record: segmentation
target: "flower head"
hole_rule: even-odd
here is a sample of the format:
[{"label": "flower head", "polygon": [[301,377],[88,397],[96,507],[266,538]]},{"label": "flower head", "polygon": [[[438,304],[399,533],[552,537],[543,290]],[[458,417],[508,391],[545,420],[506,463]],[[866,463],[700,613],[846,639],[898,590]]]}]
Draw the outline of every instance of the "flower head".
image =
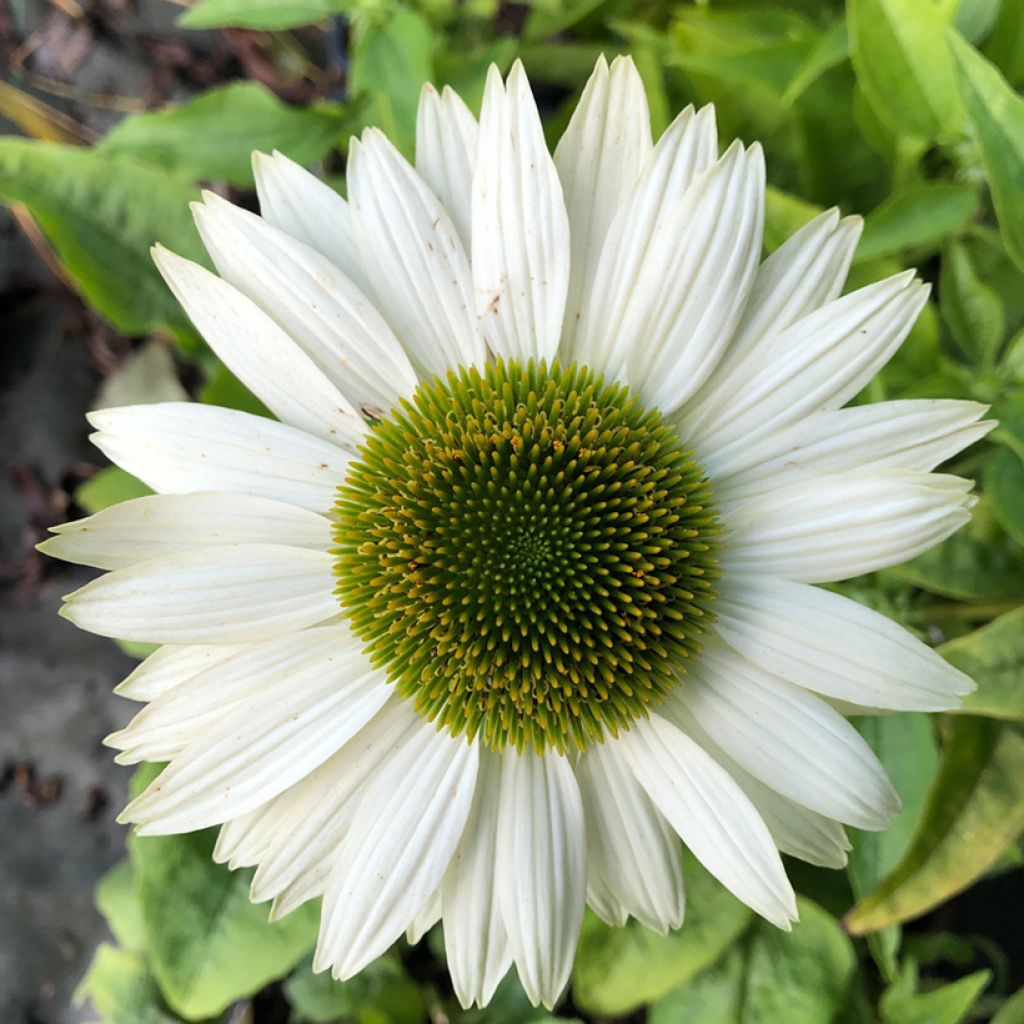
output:
[{"label": "flower head", "polygon": [[988,430],[975,403],[919,400],[845,407],[896,350],[923,306],[928,290],[908,272],[841,296],[861,221],[825,212],[761,261],[764,173],[761,149],[733,144],[720,158],[712,109],[685,110],[654,144],[642,85],[630,60],[599,63],[552,158],[522,66],[489,77],[479,124],[453,91],[422,93],[415,169],[374,129],[351,146],[348,201],[280,155],[255,157],[261,217],[208,194],[194,215],[219,276],[161,249],[154,256],[168,283],[215,352],[278,419],[181,402],[93,413],[96,445],[158,492],[61,527],[43,549],[110,572],[69,597],[64,614],[90,631],[163,645],[117,689],[147,706],[109,741],[121,762],[171,762],[122,817],[149,834],[221,826],[217,858],[256,868],[251,895],[281,915],[310,898],[324,897],[316,966],[347,979],[408,930],[414,938],[440,918],[455,989],[462,1003],[486,1003],[513,961],[529,997],[551,1006],[567,981],[585,902],[612,924],[632,916],[662,932],[684,919],[680,838],[723,884],[768,920],[787,928],[797,912],[779,853],[840,867],[848,848],[842,825],[883,829],[899,802],[879,763],[843,712],[951,709],[971,682],[892,621],[818,585],[879,569],[921,553],[968,520],[970,482],[930,471]]}]

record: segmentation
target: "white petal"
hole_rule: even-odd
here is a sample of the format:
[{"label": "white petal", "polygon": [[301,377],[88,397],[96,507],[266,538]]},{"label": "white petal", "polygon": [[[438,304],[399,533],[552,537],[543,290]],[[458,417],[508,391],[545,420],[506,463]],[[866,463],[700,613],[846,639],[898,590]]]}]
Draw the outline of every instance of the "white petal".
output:
[{"label": "white petal", "polygon": [[[608,229],[591,285],[583,294],[573,355],[580,361],[603,372],[614,369],[616,335],[608,328],[607,317],[623,310],[628,303],[631,292],[645,282],[640,279],[649,246],[657,228],[673,215],[686,192],[697,178],[714,164],[717,154],[717,141],[713,107],[708,106],[696,114],[691,106],[681,113],[663,134],[647,160],[642,179],[621,206]],[[664,278],[664,267],[655,272],[659,283]]]},{"label": "white petal", "polygon": [[406,941],[411,945],[415,945],[442,919],[440,890],[436,890],[421,909],[414,917],[406,930]]},{"label": "white petal", "polygon": [[721,400],[698,422],[684,418],[684,436],[701,452],[706,469],[715,476],[730,471],[731,460],[743,458],[743,450],[763,437],[795,423],[814,412],[839,408],[857,393],[891,357],[909,331],[927,299],[928,287],[915,282],[909,271],[841,297],[800,320],[777,337],[767,356],[743,360],[721,383]]},{"label": "white petal", "polygon": [[197,226],[220,274],[279,324],[343,395],[365,416],[377,416],[389,410],[416,387],[416,375],[406,355],[387,323],[362,291],[327,258],[258,217],[206,192],[206,206],[194,205]]},{"label": "white petal", "polygon": [[283,422],[336,444],[356,448],[367,431],[364,422],[352,406],[297,344],[249,298],[205,268],[158,246],[152,251],[155,264],[198,330],[229,369]]},{"label": "white petal", "polygon": [[337,850],[324,898],[323,914],[314,970],[324,970],[329,964],[336,979],[347,980],[384,952],[402,933],[438,887],[460,839],[471,805],[477,775],[479,747],[438,731],[435,724],[422,720],[413,734],[375,772],[360,801],[350,827]]},{"label": "white petal", "polygon": [[736,897],[777,926],[788,931],[797,914],[794,894],[766,825],[735,781],[693,740],[666,719],[653,714],[621,734],[615,751],[621,751],[638,781],[696,857]]},{"label": "white petal", "polygon": [[994,421],[977,422],[988,408],[976,402],[949,400],[921,399],[883,402],[817,413],[786,431],[765,438],[761,445],[751,445],[734,460],[729,474],[715,476],[715,496],[722,501],[732,501],[788,485],[795,481],[867,467],[905,469],[926,473],[985,435],[995,425]]},{"label": "white petal", "polygon": [[349,205],[334,189],[279,152],[271,156],[261,153],[253,153],[253,169],[262,217],[274,226],[325,256],[365,293],[367,289],[367,279],[354,238]]},{"label": "white petal", "polygon": [[329,655],[344,644],[348,631],[344,625],[333,624],[242,647],[237,653],[206,668],[159,696],[138,713],[129,725],[105,738],[104,743],[122,752],[116,760],[122,764],[169,761],[183,751],[190,742],[212,727],[229,720],[231,716],[256,699],[259,691],[274,684],[278,685],[323,660],[325,650]]},{"label": "white petal", "polygon": [[276,831],[286,805],[283,801],[286,793],[245,814],[226,822],[221,826],[212,856],[214,863],[226,864],[233,870],[242,867],[251,867],[258,863]]},{"label": "white petal", "polygon": [[140,663],[114,690],[118,695],[134,701],[148,702],[203,671],[246,649],[248,644],[232,645],[168,645],[160,647]]},{"label": "white petal", "polygon": [[[359,648],[343,630],[326,632],[310,643],[311,658],[304,666],[271,682],[231,709],[224,720],[202,732],[118,818],[120,822],[138,822],[140,834],[167,834],[205,828],[250,812],[298,782],[345,744],[382,707],[389,693],[382,670],[372,668]],[[320,660],[312,661],[313,649],[321,654]]]},{"label": "white petal", "polygon": [[970,679],[892,620],[846,597],[815,587],[783,580],[745,576],[730,578],[715,605],[716,631],[731,647],[762,669],[824,696],[879,709],[917,711],[944,711],[959,707],[961,697],[974,688]]},{"label": "white petal", "polygon": [[472,188],[472,264],[476,306],[488,344],[495,353],[506,358],[552,360],[558,348],[569,280],[570,247],[569,224],[558,174],[546,144],[538,111],[523,66],[517,59],[504,84],[495,65],[491,65],[484,94]]},{"label": "white petal", "polygon": [[[607,371],[624,378],[640,392],[646,402],[671,413],[696,391],[717,365],[743,311],[760,256],[763,215],[764,163],[759,146],[745,151],[735,143],[718,164],[700,176],[675,206],[664,209],[646,239],[626,238],[626,258],[603,260],[590,305],[586,305],[581,330],[586,337],[603,331],[595,345],[608,354]],[[633,253],[641,251],[643,255],[634,262]]]},{"label": "white petal", "polygon": [[446,958],[454,989],[461,1005],[466,1009],[475,1002],[482,1007],[489,1002],[498,984],[510,967],[512,959],[497,897],[495,878],[501,756],[484,749],[481,753],[479,774],[472,807],[462,838],[446,873],[442,887],[442,904]]},{"label": "white petal", "polygon": [[107,574],[69,595],[61,613],[81,628],[106,636],[161,644],[248,643],[300,630],[336,615],[339,609],[334,593],[331,554],[270,544],[240,544],[199,550],[144,562]]},{"label": "white petal", "polygon": [[616,57],[609,70],[605,57],[601,55],[553,157],[565,196],[570,228],[571,253],[569,285],[561,344],[571,360],[583,296],[592,287],[602,246],[614,217],[637,184],[652,147],[650,118],[644,85],[630,57]]},{"label": "white petal", "polygon": [[531,1002],[552,1008],[569,979],[585,903],[586,877],[585,825],[579,788],[567,758],[548,749],[542,756],[531,752],[520,754],[508,747],[502,755],[496,869],[499,903],[521,983]]},{"label": "white petal", "polygon": [[485,350],[473,309],[472,279],[468,260],[454,223],[437,198],[383,134],[373,128],[351,144],[348,168],[351,207],[356,237],[371,279],[371,289],[381,310],[419,370],[443,376],[451,366],[484,365]]},{"label": "white petal", "polygon": [[120,569],[151,558],[181,553],[205,547],[237,543],[276,543],[326,552],[332,545],[331,524],[326,518],[296,506],[257,497],[206,492],[186,495],[159,495],[142,497],[113,505],[92,516],[52,528],[56,535],[39,545],[39,549],[50,556],[103,569]]},{"label": "white petal", "polygon": [[183,493],[213,491],[255,495],[282,501],[321,513],[333,509],[338,485],[344,481],[350,457],[334,445],[278,422],[239,411],[189,403],[161,403],[94,411],[87,416],[98,432],[90,438],[112,461],[159,492]]},{"label": "white petal", "polygon": [[579,758],[576,768],[587,826],[588,902],[607,923],[621,927],[630,915],[661,935],[682,925],[685,907],[679,838],[656,808],[614,747],[618,741],[608,737],[604,743],[593,745]]},{"label": "white petal", "polygon": [[701,655],[699,669],[672,693],[670,700],[683,702],[714,742],[754,777],[788,798],[823,815],[863,829],[883,829],[899,808],[899,800],[877,758],[853,727],[833,709],[809,693],[759,669],[723,645],[708,645]]},{"label": "white petal", "polygon": [[459,95],[446,85],[440,93],[428,82],[422,90],[418,107],[416,129],[416,171],[433,191],[450,215],[466,250],[470,248],[470,228],[472,173],[478,134],[478,127],[475,118]]},{"label": "white petal", "polygon": [[906,561],[940,542],[969,520],[969,509],[976,500],[968,493],[972,482],[953,476],[892,470],[867,470],[808,480],[744,501],[735,508],[724,507],[725,529],[722,563],[729,572],[771,575],[809,583],[829,582],[849,578]]}]

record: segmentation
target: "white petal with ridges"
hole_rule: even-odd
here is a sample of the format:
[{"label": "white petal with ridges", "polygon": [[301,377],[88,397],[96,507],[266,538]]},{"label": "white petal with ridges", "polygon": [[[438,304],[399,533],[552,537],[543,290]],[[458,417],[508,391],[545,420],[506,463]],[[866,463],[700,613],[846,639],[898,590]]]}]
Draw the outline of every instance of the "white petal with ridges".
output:
[{"label": "white petal with ridges", "polygon": [[735,896],[778,927],[789,930],[797,915],[795,897],[784,871],[779,854],[765,823],[735,781],[692,739],[665,718],[655,714],[638,721],[620,737],[613,750],[622,757],[655,804],[700,862]]},{"label": "white petal with ridges", "polygon": [[56,535],[38,546],[45,554],[71,562],[111,570],[123,568],[148,559],[182,553],[204,547],[238,543],[276,543],[326,552],[332,545],[331,524],[326,518],[292,505],[250,496],[207,492],[185,495],[162,495],[148,496],[115,504],[94,515],[51,528]]},{"label": "white petal with ridges", "polygon": [[354,449],[365,435],[366,425],[355,409],[293,340],[248,297],[205,268],[158,246],[153,251],[154,262],[187,314],[222,362],[283,422],[325,440]]},{"label": "white petal with ridges", "polygon": [[629,915],[661,934],[682,925],[685,904],[679,839],[625,764],[625,759],[613,751],[616,739],[608,737],[603,744],[594,744],[579,757],[576,768],[587,826],[588,902],[606,923],[622,927]]},{"label": "white petal with ridges", "polygon": [[568,981],[583,914],[586,889],[586,855],[585,824],[579,788],[567,758],[549,749],[542,756],[529,751],[522,755],[507,747],[502,756],[498,826],[496,874],[499,904],[521,984],[531,1002],[552,1008]]},{"label": "white petal with ridges", "polygon": [[152,700],[203,671],[246,649],[248,644],[229,645],[166,645],[159,648],[143,660],[114,690],[118,695],[131,700],[147,702]]},{"label": "white petal with ridges", "polygon": [[97,410],[87,416],[97,431],[90,440],[114,462],[158,492],[183,493],[214,491],[263,496],[321,513],[333,509],[338,485],[345,480],[350,456],[336,446],[281,423],[239,411],[191,403],[162,403]]},{"label": "white petal with ridges", "polygon": [[105,575],[68,596],[61,613],[81,628],[106,636],[162,644],[224,644],[253,642],[304,629],[338,614],[331,554],[271,544],[236,544],[154,559]]},{"label": "white petal with ridges", "polygon": [[435,724],[422,719],[414,733],[380,766],[364,792],[347,833],[336,851],[324,898],[321,928],[313,969],[318,971],[330,966],[335,977],[345,981],[385,951],[403,933],[440,884],[463,831],[476,787],[479,747],[438,731]]},{"label": "white petal with ridges", "polygon": [[495,65],[491,65],[484,94],[472,188],[472,268],[476,308],[485,338],[493,352],[506,358],[551,360],[558,350],[569,279],[570,251],[569,224],[558,174],[546,144],[540,119],[523,66],[517,59],[504,84]]}]

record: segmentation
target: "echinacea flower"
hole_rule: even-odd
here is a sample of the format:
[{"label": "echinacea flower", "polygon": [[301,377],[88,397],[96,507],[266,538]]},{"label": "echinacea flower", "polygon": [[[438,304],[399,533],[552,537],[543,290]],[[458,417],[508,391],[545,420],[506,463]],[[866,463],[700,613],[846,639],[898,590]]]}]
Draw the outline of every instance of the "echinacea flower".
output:
[{"label": "echinacea flower", "polygon": [[779,851],[819,865],[842,866],[848,847],[842,825],[882,830],[899,804],[880,764],[844,713],[952,709],[972,683],[894,622],[820,585],[908,560],[968,521],[971,482],[930,470],[986,433],[979,404],[921,399],[845,407],[894,353],[925,303],[927,290],[909,271],[841,296],[861,221],[827,211],[761,261],[764,177],[761,149],[732,144],[720,158],[712,109],[686,109],[654,144],[643,88],[631,61],[599,62],[552,158],[523,68],[489,74],[479,124],[454,92],[425,89],[420,104],[414,169],[377,130],[351,145],[347,200],[281,155],[255,157],[261,217],[208,194],[194,215],[219,276],[162,249],[154,258],[208,344],[279,420],[185,402],[95,412],[97,447],[157,492],[58,528],[45,551],[110,572],[70,596],[63,614],[91,632],[163,645],[117,688],[147,706],[109,741],[121,763],[170,762],[120,819],[151,835],[221,826],[217,859],[256,868],[251,895],[279,916],[315,896],[324,898],[315,966],[348,979],[408,931],[414,939],[440,918],[454,987],[462,1004],[486,1003],[513,961],[530,999],[551,1006],[567,982],[585,903],[614,925],[632,916],[660,932],[680,926],[685,910],[679,839],[738,898],[783,929],[797,914]]}]

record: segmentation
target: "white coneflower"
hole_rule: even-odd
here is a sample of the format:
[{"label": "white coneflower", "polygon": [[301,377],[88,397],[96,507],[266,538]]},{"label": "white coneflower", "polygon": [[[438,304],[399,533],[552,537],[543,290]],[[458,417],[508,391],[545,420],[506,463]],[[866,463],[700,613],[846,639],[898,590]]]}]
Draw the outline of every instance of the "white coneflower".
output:
[{"label": "white coneflower", "polygon": [[374,129],[351,146],[348,201],[280,155],[255,158],[262,218],[208,194],[195,219],[220,276],[161,249],[155,260],[208,344],[281,422],[220,408],[174,403],[95,412],[96,445],[158,493],[58,528],[45,551],[111,572],[70,596],[64,614],[86,630],[161,646],[117,690],[149,705],[109,741],[123,762],[171,762],[122,817],[148,835],[222,825],[217,858],[256,869],[251,895],[281,915],[310,898],[324,897],[316,966],[350,978],[408,930],[415,936],[440,918],[455,990],[463,1004],[486,1002],[513,961],[530,999],[552,1005],[567,982],[585,902],[616,925],[631,915],[659,931],[680,926],[685,908],[679,839],[741,900],[783,929],[796,915],[779,850],[821,865],[842,866],[848,845],[841,825],[883,829],[899,802],[878,761],[841,712],[861,709],[935,711],[954,707],[971,682],[889,619],[817,586],[904,561],[940,541],[968,520],[970,482],[928,471],[985,433],[981,406],[963,401],[898,401],[843,409],[897,349],[928,293],[908,272],[839,297],[861,224],[828,211],[761,262],[764,174],[761,149],[733,144],[720,159],[712,109],[685,110],[654,145],[643,88],[630,60],[599,62],[553,158],[521,65],[504,81],[492,67],[478,124],[454,92],[422,94],[415,169]]}]

